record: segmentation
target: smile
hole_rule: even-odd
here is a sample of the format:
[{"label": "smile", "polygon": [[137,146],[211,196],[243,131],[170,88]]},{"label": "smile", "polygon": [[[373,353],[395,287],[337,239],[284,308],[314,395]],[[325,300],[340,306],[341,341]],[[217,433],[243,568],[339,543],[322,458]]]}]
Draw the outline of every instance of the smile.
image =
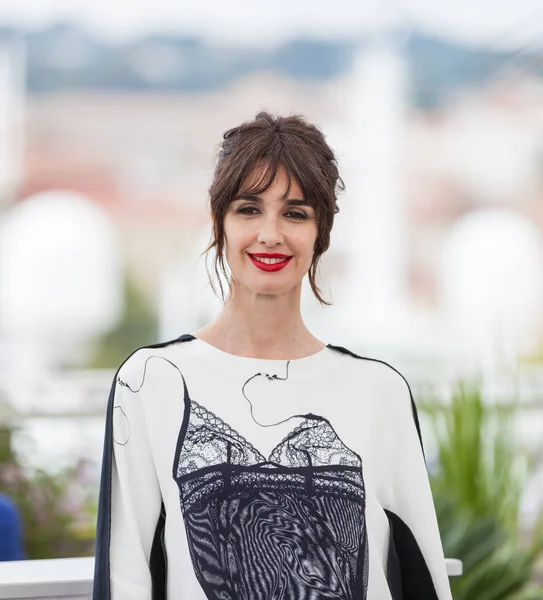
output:
[{"label": "smile", "polygon": [[269,272],[273,272],[281,270],[289,263],[292,257],[278,257],[270,256],[272,257],[257,256],[249,254],[249,257],[255,266],[261,270]]}]

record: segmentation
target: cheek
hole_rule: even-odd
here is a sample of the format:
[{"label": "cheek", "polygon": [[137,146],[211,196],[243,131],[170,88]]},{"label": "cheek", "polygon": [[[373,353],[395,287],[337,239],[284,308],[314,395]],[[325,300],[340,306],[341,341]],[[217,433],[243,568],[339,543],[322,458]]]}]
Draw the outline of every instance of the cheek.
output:
[{"label": "cheek", "polygon": [[297,241],[297,251],[299,258],[299,263],[300,267],[304,269],[308,269],[312,263],[316,241],[316,237],[313,233],[309,232],[308,233],[298,237]]},{"label": "cheek", "polygon": [[224,232],[224,240],[225,248],[234,248],[239,242],[239,232],[237,231],[236,224],[227,217],[225,219],[223,228]]},{"label": "cheek", "polygon": [[317,238],[317,234],[316,230],[312,231],[306,233],[300,240],[300,247],[304,247],[305,252],[303,253],[313,255],[316,246]]},{"label": "cheek", "polygon": [[232,222],[228,223],[225,219],[224,232],[224,240],[225,254],[233,261],[239,260],[240,256],[250,244],[251,240],[250,233],[247,227],[240,226],[238,223]]}]

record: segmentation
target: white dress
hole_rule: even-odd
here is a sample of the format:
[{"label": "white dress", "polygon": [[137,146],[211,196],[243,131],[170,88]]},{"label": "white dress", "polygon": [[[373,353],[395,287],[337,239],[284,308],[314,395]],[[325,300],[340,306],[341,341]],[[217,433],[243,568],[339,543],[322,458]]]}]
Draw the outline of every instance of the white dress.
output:
[{"label": "white dress", "polygon": [[97,531],[94,600],[399,600],[451,600],[451,595],[412,395],[405,379],[391,366],[377,359],[361,358],[331,343],[313,356],[288,361],[248,358],[228,354],[189,334],[176,340],[139,349],[124,362],[114,380],[108,404]]}]

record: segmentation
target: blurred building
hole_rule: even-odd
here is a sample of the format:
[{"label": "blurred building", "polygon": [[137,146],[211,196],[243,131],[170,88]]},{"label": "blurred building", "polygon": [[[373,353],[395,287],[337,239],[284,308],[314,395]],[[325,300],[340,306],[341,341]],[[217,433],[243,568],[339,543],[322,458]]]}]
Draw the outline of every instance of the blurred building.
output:
[{"label": "blurred building", "polygon": [[[107,209],[119,228],[127,262],[151,295],[155,292],[162,272],[174,261],[192,260],[208,217],[207,190],[214,167],[214,157],[222,132],[265,108],[277,113],[301,113],[320,124],[332,143],[344,150],[343,139],[353,128],[348,100],[359,83],[353,74],[321,82],[300,81],[270,73],[262,72],[235,80],[227,86],[211,92],[160,93],[59,92],[28,97],[24,143],[24,170],[17,197],[20,202],[31,194],[53,188],[79,191]],[[404,116],[396,184],[405,210],[406,241],[405,282],[408,299],[415,311],[439,320],[444,303],[440,293],[440,257],[448,235],[460,218],[479,208],[509,207],[543,230],[543,84],[541,79],[515,74],[506,79],[458,94],[441,108],[410,107]],[[332,288],[348,277],[349,247],[337,244],[325,262],[325,274]],[[346,178],[345,214],[353,203],[363,203],[365,198],[353,198]],[[357,157],[350,149],[350,157],[339,151],[340,168],[345,160],[356,168]],[[543,341],[543,329],[539,329],[539,339]]]},{"label": "blurred building", "polygon": [[23,153],[23,135],[25,104],[25,51],[23,43],[13,40],[0,41],[0,208],[9,204],[21,182]]},{"label": "blurred building", "polygon": [[411,249],[412,257],[410,269],[411,289],[418,302],[437,309],[439,305],[435,275],[441,242],[458,219],[477,209],[492,207],[509,207],[534,223],[543,234],[543,85],[541,81],[527,77],[513,77],[462,95],[445,110],[421,112],[412,115],[409,123],[406,153],[406,181],[412,228]]},{"label": "blurred building", "polygon": [[302,112],[317,120],[330,117],[333,109],[319,86],[299,85],[287,80],[263,74],[240,82],[221,92],[177,95],[78,93],[31,96],[28,101],[25,147],[25,172],[17,199],[51,188],[77,190],[108,209],[120,228],[131,267],[151,286],[155,284],[160,265],[174,256],[185,257],[197,240],[208,218],[207,190],[213,170],[215,153],[224,130],[254,116],[259,108],[271,108],[278,112]]}]

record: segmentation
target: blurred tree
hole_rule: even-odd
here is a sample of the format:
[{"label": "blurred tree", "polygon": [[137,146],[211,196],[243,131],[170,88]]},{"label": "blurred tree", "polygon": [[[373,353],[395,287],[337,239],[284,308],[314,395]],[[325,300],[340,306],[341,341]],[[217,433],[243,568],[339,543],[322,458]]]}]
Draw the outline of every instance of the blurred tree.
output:
[{"label": "blurred tree", "polygon": [[149,303],[131,276],[126,276],[124,284],[125,309],[123,317],[118,324],[98,341],[94,355],[86,367],[93,368],[117,368],[137,348],[157,341],[158,331],[158,320],[154,310],[150,307]]},{"label": "blurred tree", "polygon": [[27,559],[62,558],[84,556],[92,556],[94,552],[96,500],[95,484],[91,485],[85,480],[83,463],[78,463],[63,470],[57,474],[52,474],[40,469],[33,472],[24,469],[13,451],[11,440],[16,427],[4,424],[0,426],[0,492],[7,493],[20,514],[23,532],[23,545]]}]

